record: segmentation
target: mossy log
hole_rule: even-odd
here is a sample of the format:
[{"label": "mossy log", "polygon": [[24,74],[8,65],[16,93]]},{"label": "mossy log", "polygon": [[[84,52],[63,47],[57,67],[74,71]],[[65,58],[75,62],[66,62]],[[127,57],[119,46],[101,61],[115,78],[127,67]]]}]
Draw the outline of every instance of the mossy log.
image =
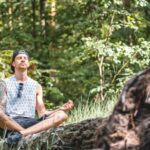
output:
[{"label": "mossy log", "polygon": [[41,133],[31,135],[21,139],[17,145],[13,146],[9,146],[4,142],[5,141],[1,142],[1,149],[8,150],[24,149],[25,150],[71,150],[77,150],[90,149],[92,148],[96,138],[96,132],[101,124],[102,127],[106,123],[107,119],[97,118],[94,119],[89,119],[81,122],[59,127],[54,129],[54,128],[47,131],[39,132]]}]

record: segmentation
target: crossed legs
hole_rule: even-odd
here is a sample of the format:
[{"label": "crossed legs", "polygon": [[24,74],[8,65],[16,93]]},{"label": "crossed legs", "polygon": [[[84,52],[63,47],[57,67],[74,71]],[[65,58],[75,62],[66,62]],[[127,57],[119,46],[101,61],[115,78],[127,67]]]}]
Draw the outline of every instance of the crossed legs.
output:
[{"label": "crossed legs", "polygon": [[4,112],[0,111],[0,128],[4,129],[13,130],[19,131],[24,130],[24,128],[11,118],[7,116]]},{"label": "crossed legs", "polygon": [[20,131],[20,133],[24,136],[25,136],[36,133],[46,130],[50,129],[48,128],[56,127],[63,123],[68,117],[68,116],[65,112],[60,110],[61,111],[58,111],[54,113],[48,117],[44,120],[30,127]]},{"label": "crossed legs", "polygon": [[[1,128],[5,129],[8,128],[9,130],[13,130],[11,129],[18,131],[16,130],[20,131],[20,133],[24,136],[26,136],[32,134],[37,133],[41,131],[48,130],[49,128],[56,127],[63,123],[66,119],[67,121],[68,116],[65,112],[60,110],[61,111],[58,111],[54,113],[48,117],[44,120],[30,127],[25,129],[22,127],[12,119],[5,115],[6,114],[0,115],[1,120],[0,127]],[[9,126],[7,125],[8,123],[9,125]],[[3,122],[4,120],[4,124]]]}]

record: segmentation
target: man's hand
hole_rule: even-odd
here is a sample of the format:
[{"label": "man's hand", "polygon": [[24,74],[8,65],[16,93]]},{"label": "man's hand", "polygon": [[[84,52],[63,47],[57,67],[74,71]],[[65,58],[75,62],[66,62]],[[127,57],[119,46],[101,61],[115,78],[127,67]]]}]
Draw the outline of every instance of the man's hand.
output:
[{"label": "man's hand", "polygon": [[74,107],[74,104],[72,100],[68,100],[68,102],[64,104],[62,105],[64,106],[58,107],[60,108],[53,110],[48,111],[50,110],[48,110],[44,113],[47,115],[51,115],[55,113],[56,112],[61,110],[66,112],[70,110]]},{"label": "man's hand", "polygon": [[62,110],[66,112],[70,110],[74,107],[74,104],[72,100],[68,100],[68,102],[64,104],[62,104],[64,105],[60,107],[60,110]]}]

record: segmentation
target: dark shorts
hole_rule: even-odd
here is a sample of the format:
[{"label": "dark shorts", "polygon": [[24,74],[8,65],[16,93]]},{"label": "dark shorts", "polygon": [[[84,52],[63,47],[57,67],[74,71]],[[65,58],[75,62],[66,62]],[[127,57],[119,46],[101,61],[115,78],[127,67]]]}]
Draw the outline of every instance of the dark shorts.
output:
[{"label": "dark shorts", "polygon": [[[22,117],[21,116],[15,117],[13,119],[24,128],[27,128],[36,124],[42,121],[43,120],[45,120],[47,116],[45,115],[40,118],[36,118]],[[6,137],[8,133],[13,131],[8,131],[6,132],[2,129],[0,129],[0,135],[2,138],[5,133]]]},{"label": "dark shorts", "polygon": [[14,117],[13,119],[24,128],[27,128],[36,124],[40,122],[42,120],[39,119],[26,117],[22,117],[18,116],[19,117]]},{"label": "dark shorts", "polygon": [[17,116],[19,117],[14,117],[13,119],[24,128],[27,128],[36,124],[42,121],[43,120],[44,120],[49,116],[46,115],[41,116],[43,117],[37,118],[33,118],[25,117]]}]

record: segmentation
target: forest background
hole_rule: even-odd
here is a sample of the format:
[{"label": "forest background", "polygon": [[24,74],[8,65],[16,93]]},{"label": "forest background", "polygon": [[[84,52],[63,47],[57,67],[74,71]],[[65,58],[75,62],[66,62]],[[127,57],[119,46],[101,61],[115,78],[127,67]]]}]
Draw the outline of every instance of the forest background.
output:
[{"label": "forest background", "polygon": [[76,105],[83,104],[90,102],[110,102],[116,100],[125,82],[136,73],[150,66],[150,4],[149,0],[73,0],[0,0],[0,79],[10,76],[10,57],[13,50],[20,49],[28,50],[31,56],[31,65],[28,73],[43,86],[44,96],[47,108],[51,108],[65,102],[68,99],[72,99]]}]

